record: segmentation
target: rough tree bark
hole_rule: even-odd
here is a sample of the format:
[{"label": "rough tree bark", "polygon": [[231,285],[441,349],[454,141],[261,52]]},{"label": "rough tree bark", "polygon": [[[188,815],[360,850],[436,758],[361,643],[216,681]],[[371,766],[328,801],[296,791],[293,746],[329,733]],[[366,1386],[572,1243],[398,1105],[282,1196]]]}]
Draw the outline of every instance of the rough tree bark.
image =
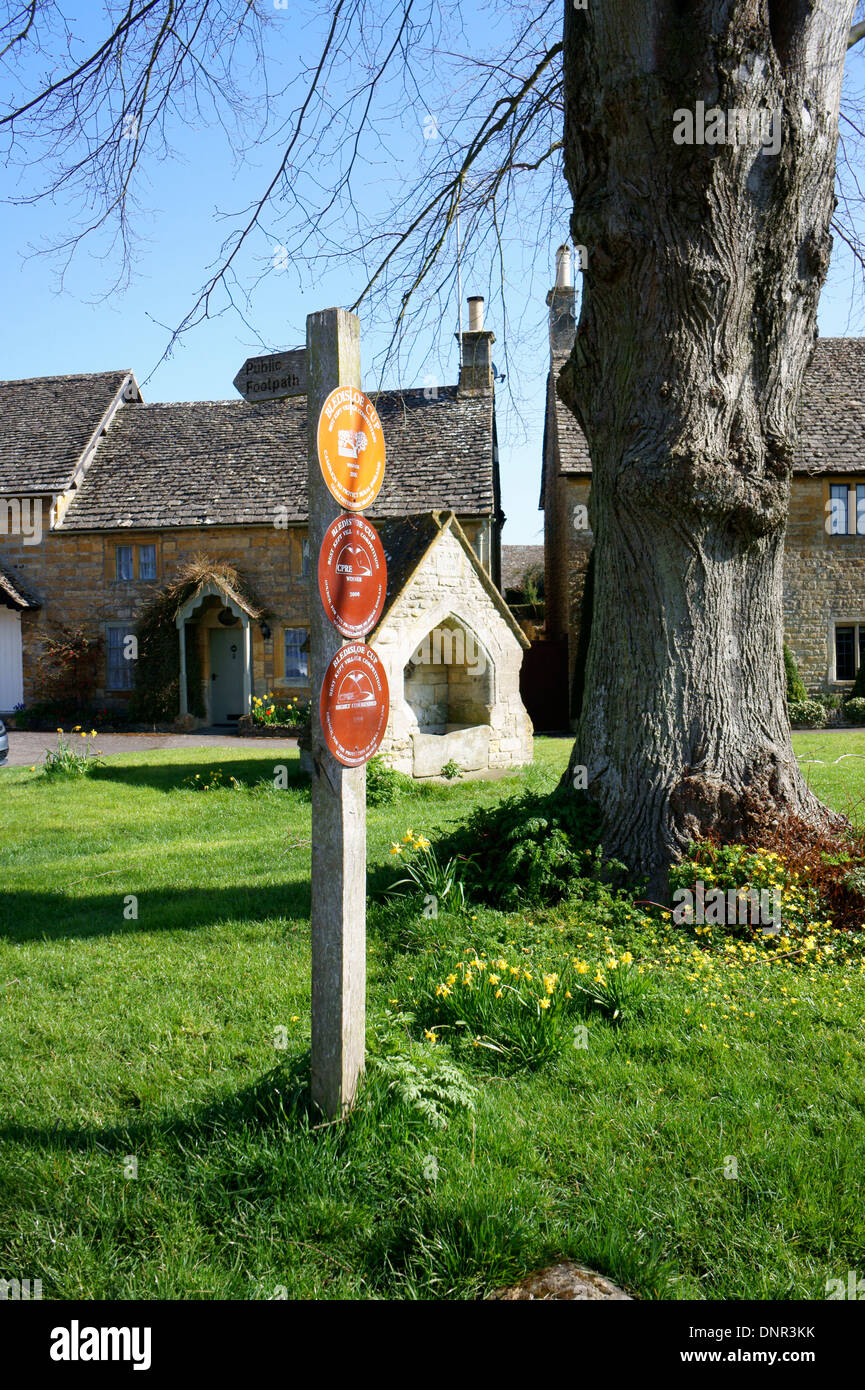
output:
[{"label": "rough tree bark", "polygon": [[[783,548],[800,389],[816,336],[816,307],[829,262],[839,101],[854,0],[606,0],[579,11],[565,0],[565,167],[574,202],[572,238],[589,249],[576,344],[558,387],[587,434],[593,463],[592,525],[596,549],[595,599],[583,708],[571,764],[587,766],[589,793],[602,807],[605,851],[624,859],[658,888],[668,867],[694,836],[711,829],[735,838],[758,808],[824,823],[829,815],[805,786],[793,754],[785,701],[782,618]],[[705,110],[779,113],[782,139],[777,156],[752,136],[739,144],[677,144],[675,112]]]}]

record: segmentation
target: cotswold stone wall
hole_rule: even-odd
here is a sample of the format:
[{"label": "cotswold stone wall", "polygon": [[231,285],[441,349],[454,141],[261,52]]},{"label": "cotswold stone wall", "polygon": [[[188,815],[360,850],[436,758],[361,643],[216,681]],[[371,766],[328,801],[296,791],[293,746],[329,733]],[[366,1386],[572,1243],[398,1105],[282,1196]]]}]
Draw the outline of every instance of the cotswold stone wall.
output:
[{"label": "cotswold stone wall", "polygon": [[[0,561],[42,602],[42,608],[22,614],[25,704],[40,698],[40,661],[44,632],[57,624],[83,628],[88,634],[105,636],[109,624],[128,625],[130,633],[152,594],[178,573],[186,561],[203,554],[233,564],[243,572],[270,615],[271,639],[265,642],[258,624],[252,625],[254,693],[287,696],[309,693],[308,683],[284,681],[280,657],[284,628],[308,625],[308,580],[302,573],[301,541],[306,529],[277,530],[273,527],[178,528],[174,531],[94,534],[57,531],[48,533],[47,526],[40,546],[25,546],[16,538],[0,537]],[[116,580],[116,545],[157,544],[157,577],[155,581]],[[116,708],[129,697],[106,689],[106,658],[103,652],[100,677],[93,699]],[[202,648],[205,682],[208,678],[206,644]]]},{"label": "cotswold stone wall", "polygon": [[[390,719],[381,752],[389,765],[410,775],[433,775],[450,754],[466,771],[522,765],[532,760],[532,726],[519,694],[519,675],[524,648],[481,583],[456,536],[444,530],[370,640],[386,669],[391,695]],[[455,662],[436,661],[435,631],[443,629],[453,634]],[[479,735],[459,729],[441,733],[441,728],[465,723],[490,732]],[[411,660],[421,650],[425,659],[414,664]],[[442,642],[439,648],[443,656],[448,643]],[[486,704],[478,698],[482,690]]]},{"label": "cotswold stone wall", "polygon": [[850,685],[835,683],[830,677],[834,669],[833,626],[835,622],[865,622],[865,536],[829,536],[826,532],[825,500],[829,482],[821,477],[795,477],[793,482],[784,561],[784,613],[785,639],[794,655],[801,677],[811,693],[845,691]]}]

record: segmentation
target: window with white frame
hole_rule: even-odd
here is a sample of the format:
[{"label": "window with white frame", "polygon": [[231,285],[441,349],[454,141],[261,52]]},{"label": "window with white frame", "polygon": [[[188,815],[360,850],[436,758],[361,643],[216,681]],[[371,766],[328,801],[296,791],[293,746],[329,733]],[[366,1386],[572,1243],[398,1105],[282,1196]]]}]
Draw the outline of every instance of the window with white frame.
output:
[{"label": "window with white frame", "polygon": [[834,654],[835,664],[834,679],[839,682],[854,681],[860,667],[865,658],[865,619],[861,622],[836,622],[834,626]]},{"label": "window with white frame", "polygon": [[286,628],[285,633],[285,663],[284,672],[286,680],[308,680],[308,652],[307,648],[308,630],[304,628]]},{"label": "window with white frame", "polygon": [[107,629],[107,669],[106,688],[111,691],[127,691],[133,688],[134,682],[133,661],[126,655],[130,645],[127,640],[132,635],[125,627],[112,626]]}]

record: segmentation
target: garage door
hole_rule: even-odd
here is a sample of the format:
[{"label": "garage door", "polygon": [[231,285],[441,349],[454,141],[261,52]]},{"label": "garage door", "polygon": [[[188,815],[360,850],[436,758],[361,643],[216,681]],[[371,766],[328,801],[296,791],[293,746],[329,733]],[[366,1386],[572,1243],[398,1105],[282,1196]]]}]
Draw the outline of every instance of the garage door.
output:
[{"label": "garage door", "polygon": [[0,607],[0,712],[9,712],[23,700],[22,657],[22,643],[20,614],[5,607]]}]

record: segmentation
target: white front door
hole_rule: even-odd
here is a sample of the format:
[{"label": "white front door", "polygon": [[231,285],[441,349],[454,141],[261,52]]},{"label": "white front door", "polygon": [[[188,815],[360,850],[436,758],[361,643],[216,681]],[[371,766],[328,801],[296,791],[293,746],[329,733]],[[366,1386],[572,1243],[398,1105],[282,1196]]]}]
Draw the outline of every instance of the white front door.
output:
[{"label": "white front door", "polygon": [[243,712],[244,676],[244,630],[239,626],[228,630],[212,629],[210,633],[211,709],[210,716],[212,724],[225,724],[237,720]]},{"label": "white front door", "polygon": [[23,701],[22,643],[20,613],[0,605],[0,712],[8,713]]}]

